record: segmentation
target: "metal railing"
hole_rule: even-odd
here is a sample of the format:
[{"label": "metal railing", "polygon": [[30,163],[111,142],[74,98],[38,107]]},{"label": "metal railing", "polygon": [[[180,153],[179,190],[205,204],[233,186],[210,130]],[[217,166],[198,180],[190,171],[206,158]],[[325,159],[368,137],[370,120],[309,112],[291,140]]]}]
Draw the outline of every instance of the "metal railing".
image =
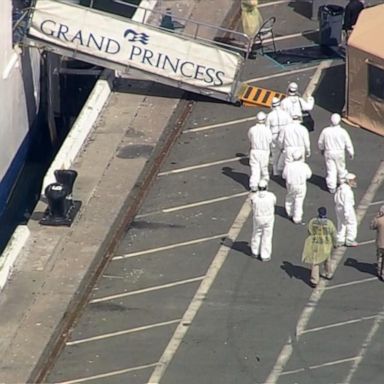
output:
[{"label": "metal railing", "polygon": [[[250,54],[253,42],[249,36],[243,33],[222,27],[179,16],[175,16],[169,13],[169,8],[165,11],[150,9],[136,5],[127,3],[121,0],[111,0],[111,2],[127,7],[135,9],[135,12],[140,11],[141,18],[134,21],[141,23],[146,23],[159,29],[181,33],[185,36],[204,43],[216,45],[228,50],[235,51],[246,57]],[[176,24],[175,29],[162,27],[162,22],[166,17],[171,17],[173,24]],[[150,18],[152,22],[145,22]],[[153,20],[156,23],[153,25]]]}]

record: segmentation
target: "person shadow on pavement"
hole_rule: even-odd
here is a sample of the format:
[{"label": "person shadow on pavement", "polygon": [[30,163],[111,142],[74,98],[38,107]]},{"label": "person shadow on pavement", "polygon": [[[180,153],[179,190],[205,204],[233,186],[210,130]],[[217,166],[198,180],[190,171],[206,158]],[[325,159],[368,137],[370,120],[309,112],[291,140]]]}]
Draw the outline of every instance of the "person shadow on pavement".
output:
[{"label": "person shadow on pavement", "polygon": [[307,181],[310,183],[314,185],[319,187],[320,189],[324,191],[328,191],[325,178],[322,176],[314,174],[312,174],[312,177]]},{"label": "person shadow on pavement", "polygon": [[231,178],[235,181],[241,185],[247,190],[249,189],[249,177],[247,174],[240,172],[238,172],[234,171],[232,167],[223,167],[222,169],[222,173],[226,176],[230,177]]},{"label": "person shadow on pavement", "polygon": [[294,278],[300,280],[301,280],[309,286],[311,287],[310,278],[310,270],[304,267],[295,265],[287,261],[283,261],[283,264],[279,267],[287,273],[290,278]]},{"label": "person shadow on pavement", "polygon": [[353,258],[347,258],[343,265],[347,266],[352,267],[359,271],[363,273],[366,273],[375,276],[377,275],[377,269],[376,271],[377,266],[376,263],[371,263],[361,262]]}]

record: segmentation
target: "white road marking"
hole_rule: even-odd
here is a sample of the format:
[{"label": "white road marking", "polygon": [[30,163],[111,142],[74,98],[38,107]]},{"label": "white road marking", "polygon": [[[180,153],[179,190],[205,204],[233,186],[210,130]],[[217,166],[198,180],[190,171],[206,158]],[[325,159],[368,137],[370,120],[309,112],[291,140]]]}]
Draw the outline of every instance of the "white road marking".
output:
[{"label": "white road marking", "polygon": [[200,243],[225,237],[227,236],[227,233],[223,233],[221,234],[220,234],[208,237],[200,238],[188,241],[155,248],[145,250],[118,256],[113,257],[112,260],[120,260],[135,257],[154,253],[166,250],[187,246]]},{"label": "white road marking", "polygon": [[312,95],[316,88],[320,80],[321,75],[323,70],[328,68],[332,65],[333,61],[334,60],[323,60],[317,67],[316,71],[313,76],[306,89],[303,95],[308,96],[308,95]]},{"label": "white road marking", "polygon": [[384,204],[384,200],[379,201],[373,202],[369,204],[371,206],[375,205],[379,205]]},{"label": "white road marking", "polygon": [[136,216],[136,219],[142,218],[159,214],[173,212],[181,210],[193,208],[201,206],[215,203],[232,199],[239,197],[242,197],[247,195],[250,193],[247,191],[231,195],[224,196],[212,199],[197,202],[170,208],[165,208],[161,210],[148,213]]},{"label": "white road marking", "polygon": [[279,1],[267,2],[269,3],[258,4],[258,8],[262,8],[272,6],[283,4],[291,3],[292,0],[277,0]]},{"label": "white road marking", "polygon": [[[148,384],[158,384],[172,360],[189,327],[188,324],[191,324],[202,304],[205,300],[211,287],[226,259],[231,249],[225,245],[221,245],[207,272],[206,276],[200,285],[196,293],[183,317],[182,321],[179,325],[160,359],[149,380],[148,379]],[[251,211],[251,205],[247,199],[243,205],[238,215],[230,228],[228,235],[228,239],[234,242],[238,236]]]},{"label": "white road marking", "polygon": [[106,333],[101,335],[96,336],[82,339],[75,340],[66,342],[66,346],[71,346],[85,343],[95,341],[97,341],[118,336],[120,336],[138,332],[140,332],[156,328],[174,324],[179,323],[181,319],[176,319],[169,321],[161,322],[157,323],[130,329],[118,331],[110,333]]},{"label": "white road marking", "polygon": [[212,129],[225,127],[237,124],[246,123],[244,122],[254,121],[256,120],[256,116],[252,116],[254,117],[241,118],[236,120],[219,123],[209,125],[195,128],[188,129],[183,131],[183,134],[193,132],[199,132]]},{"label": "white road marking", "polygon": [[[342,359],[329,362],[304,368],[300,368],[295,370],[287,371],[281,373],[281,376],[286,375],[288,375],[302,372],[307,370],[311,370],[320,368],[330,366],[341,364],[353,361],[357,359],[357,357],[352,357],[350,358]],[[269,382],[265,382],[267,383],[269,384]]]},{"label": "white road marking", "polygon": [[[302,333],[305,329],[322,296],[325,291],[325,281],[321,280],[317,288],[313,292],[309,300],[299,318],[296,328],[296,341],[297,343]],[[384,178],[384,161],[382,161],[373,178],[366,192],[360,202],[356,210],[357,223],[359,224],[367,212],[367,208],[372,201]],[[283,347],[266,381],[269,384],[275,384],[283,371],[293,352],[292,338],[289,335],[287,342]],[[335,271],[343,256],[347,248],[338,248],[333,255],[333,271]],[[307,88],[305,93],[310,95],[309,91],[313,89],[312,82],[317,82],[321,72],[317,70],[315,74]],[[320,66],[325,65],[322,62]]]},{"label": "white road marking", "polygon": [[376,315],[372,315],[374,316],[368,316],[359,318],[331,324],[314,328],[309,329],[302,331],[301,335],[304,334],[316,332],[324,330],[343,326],[357,323],[368,320],[374,319],[378,316]]},{"label": "white road marking", "polygon": [[363,343],[362,347],[360,350],[356,360],[354,362],[351,369],[346,378],[343,382],[343,384],[350,384],[351,381],[363,358],[364,357],[371,342],[379,328],[380,324],[382,321],[384,317],[384,307],[383,307],[381,312],[377,315],[376,319],[371,329]]},{"label": "white road marking", "polygon": [[358,245],[359,247],[364,245],[368,245],[376,242],[376,240],[372,239],[374,240],[363,241],[365,242],[359,242]]},{"label": "white road marking", "polygon": [[245,81],[247,84],[260,81],[267,80],[274,78],[288,76],[299,73],[317,69],[318,65],[314,66],[310,66],[308,67],[291,70],[286,71],[277,73],[251,79]]},{"label": "white road marking", "polygon": [[157,363],[153,363],[151,364],[143,365],[130,368],[123,369],[106,373],[72,380],[56,383],[57,384],[75,384],[79,383],[88,382],[94,380],[111,377],[124,374],[127,373],[145,369],[153,367],[157,365]]},{"label": "white road marking", "polygon": [[373,281],[377,281],[377,277],[370,277],[372,278],[368,278],[360,280],[344,283],[337,284],[328,286],[323,289],[328,290],[336,289],[349,286],[365,283]]},{"label": "white road marking", "polygon": [[120,293],[90,300],[89,304],[93,304],[113,300],[130,296],[151,292],[174,287],[191,283],[203,280],[206,275],[197,277],[160,285],[147,288],[133,291]]},{"label": "white road marking", "polygon": [[183,168],[181,168],[169,171],[162,172],[158,173],[158,176],[164,176],[172,174],[176,174],[186,172],[193,171],[193,170],[205,168],[222,164],[224,164],[232,162],[236,162],[240,160],[246,158],[243,156],[239,156],[237,157],[231,158],[213,162],[201,164]]}]

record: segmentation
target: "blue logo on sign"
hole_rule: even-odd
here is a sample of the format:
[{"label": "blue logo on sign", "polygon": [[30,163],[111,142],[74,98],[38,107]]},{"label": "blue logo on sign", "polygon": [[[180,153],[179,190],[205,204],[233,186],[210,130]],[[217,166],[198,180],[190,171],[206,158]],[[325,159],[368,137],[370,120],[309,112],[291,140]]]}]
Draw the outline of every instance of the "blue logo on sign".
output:
[{"label": "blue logo on sign", "polygon": [[149,36],[147,34],[143,33],[138,33],[132,29],[127,29],[124,33],[124,37],[127,38],[128,41],[133,42],[137,42],[137,41],[145,45],[149,44],[148,43]]}]

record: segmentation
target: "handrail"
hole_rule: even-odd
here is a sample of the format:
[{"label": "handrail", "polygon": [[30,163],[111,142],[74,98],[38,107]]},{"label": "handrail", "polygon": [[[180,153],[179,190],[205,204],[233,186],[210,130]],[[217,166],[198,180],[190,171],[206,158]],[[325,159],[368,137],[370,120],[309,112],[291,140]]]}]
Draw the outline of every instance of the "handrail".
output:
[{"label": "handrail", "polygon": [[[247,57],[251,51],[252,45],[252,38],[243,33],[222,27],[179,16],[172,15],[172,19],[182,23],[184,23],[183,34],[185,36],[208,43],[215,44],[230,50],[234,49],[240,51]],[[164,17],[168,13],[158,10],[153,10],[133,4],[127,3],[121,0],[112,0],[112,3],[118,4],[143,11],[143,17],[141,21],[135,20],[138,22],[144,23],[148,11],[156,16]],[[202,28],[207,28],[214,31],[215,38],[207,38],[198,34]],[[222,41],[214,40],[221,37],[226,38]],[[159,26],[155,26],[160,29],[169,30]],[[235,42],[240,43],[238,46]],[[190,33],[189,29],[193,29]]]}]

